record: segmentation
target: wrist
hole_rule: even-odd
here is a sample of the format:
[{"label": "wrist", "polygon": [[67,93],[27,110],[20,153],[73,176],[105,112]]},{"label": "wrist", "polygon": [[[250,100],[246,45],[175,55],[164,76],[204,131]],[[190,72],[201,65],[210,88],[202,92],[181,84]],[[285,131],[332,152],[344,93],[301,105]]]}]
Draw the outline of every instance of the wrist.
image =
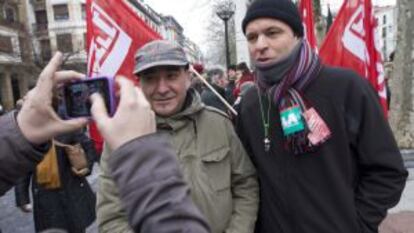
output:
[{"label": "wrist", "polygon": [[26,140],[31,144],[36,147],[45,145],[46,144],[51,140],[48,138],[41,137],[41,134],[38,133],[43,129],[37,129],[33,128],[28,119],[20,112],[16,112],[15,116],[16,122],[17,125],[21,133]]}]

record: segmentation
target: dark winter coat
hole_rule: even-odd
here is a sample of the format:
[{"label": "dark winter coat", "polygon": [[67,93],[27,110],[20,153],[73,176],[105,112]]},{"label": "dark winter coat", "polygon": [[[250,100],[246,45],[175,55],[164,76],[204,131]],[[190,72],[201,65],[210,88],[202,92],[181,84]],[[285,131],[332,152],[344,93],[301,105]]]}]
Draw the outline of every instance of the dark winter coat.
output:
[{"label": "dark winter coat", "polygon": [[[264,151],[264,131],[261,116],[260,105],[256,88],[249,90],[242,102],[237,126],[239,134],[256,167],[260,182],[260,205],[256,232],[265,233],[371,233],[378,232],[378,226],[387,214],[387,210],[398,203],[406,181],[407,172],[403,165],[402,158],[387,121],[385,119],[376,94],[367,81],[353,72],[344,69],[324,67],[319,75],[303,93],[304,99],[312,104],[330,128],[332,135],[316,152],[299,155],[290,154],[285,148],[279,113],[274,106],[270,112],[270,131],[271,145],[270,152]],[[268,101],[264,98],[264,113],[268,108]]]},{"label": "dark winter coat", "polygon": [[[36,232],[51,228],[56,228],[65,229],[70,233],[74,233],[81,232],[95,220],[95,211],[96,197],[85,177],[79,177],[73,174],[67,155],[63,148],[56,146],[56,150],[61,184],[61,188],[52,190],[44,188],[36,182],[36,176],[34,171],[32,178],[32,186],[34,218]],[[56,138],[56,140],[63,143],[73,145],[80,142],[86,154],[90,170],[91,170],[97,155],[92,142],[85,134],[80,132],[62,135]],[[23,180],[16,187],[16,203],[18,207],[30,203],[28,188],[29,187],[30,177]]]},{"label": "dark winter coat", "polygon": [[233,96],[233,92],[235,88],[235,81],[230,81],[226,87],[225,89],[225,93],[226,99],[230,104],[231,105],[233,105],[236,99],[234,95]]},{"label": "dark winter coat", "polygon": [[[202,93],[201,96],[202,101],[208,106],[214,107],[224,112],[227,112],[227,108],[223,102],[212,92],[209,88],[205,88]],[[221,87],[214,84],[212,84],[212,85],[216,91],[220,94],[221,97],[226,98],[225,90]]]}]

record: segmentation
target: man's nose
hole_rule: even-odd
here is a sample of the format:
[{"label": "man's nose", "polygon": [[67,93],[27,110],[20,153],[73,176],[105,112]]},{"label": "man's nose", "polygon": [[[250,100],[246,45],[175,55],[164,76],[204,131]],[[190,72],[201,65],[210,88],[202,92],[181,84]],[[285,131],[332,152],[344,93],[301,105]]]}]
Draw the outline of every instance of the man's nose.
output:
[{"label": "man's nose", "polygon": [[257,39],[256,45],[256,49],[260,51],[261,52],[262,52],[268,48],[267,38],[266,40],[265,35],[259,35]]},{"label": "man's nose", "polygon": [[157,90],[156,88],[157,93],[164,94],[168,92],[169,90],[168,83],[164,78],[160,78],[158,81],[157,86]]}]

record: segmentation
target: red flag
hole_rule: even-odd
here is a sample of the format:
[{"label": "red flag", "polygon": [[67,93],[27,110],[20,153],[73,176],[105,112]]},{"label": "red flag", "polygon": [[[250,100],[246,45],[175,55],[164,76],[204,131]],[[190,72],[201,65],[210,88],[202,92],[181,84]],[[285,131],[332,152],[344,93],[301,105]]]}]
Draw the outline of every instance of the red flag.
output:
[{"label": "red flag", "polygon": [[387,116],[387,105],[386,101],[387,95],[385,86],[384,71],[380,50],[376,45],[378,45],[375,35],[376,22],[373,14],[373,10],[371,0],[345,0],[333,24],[330,29],[320,50],[320,56],[325,63],[334,66],[339,66],[349,68],[354,70],[362,76],[368,79],[378,94],[385,113]]},{"label": "red flag", "polygon": [[[114,77],[117,75],[122,75],[133,80],[134,56],[137,49],[152,40],[161,38],[159,34],[155,32],[122,0],[86,0],[87,26],[87,39],[88,61],[88,76],[105,76]],[[95,143],[98,152],[102,152],[102,145],[103,141],[95,125],[91,123],[90,128],[90,134]]]},{"label": "red flag", "polygon": [[316,51],[318,51],[318,45],[317,43],[315,30],[314,23],[313,9],[312,0],[301,0],[299,5],[299,9],[301,16],[304,28],[304,34],[305,32],[304,38],[306,38],[310,46]]}]

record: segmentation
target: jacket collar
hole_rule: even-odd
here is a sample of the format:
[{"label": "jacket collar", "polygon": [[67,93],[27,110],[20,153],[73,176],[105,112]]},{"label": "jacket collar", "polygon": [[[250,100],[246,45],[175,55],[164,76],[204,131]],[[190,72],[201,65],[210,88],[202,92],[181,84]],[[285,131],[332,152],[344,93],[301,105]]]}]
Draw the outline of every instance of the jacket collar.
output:
[{"label": "jacket collar", "polygon": [[185,104],[182,110],[176,114],[172,116],[168,117],[162,117],[158,116],[156,117],[157,127],[160,130],[169,130],[176,131],[184,127],[189,123],[195,121],[195,117],[205,106],[201,99],[200,95],[193,89],[189,89],[187,93]]}]

